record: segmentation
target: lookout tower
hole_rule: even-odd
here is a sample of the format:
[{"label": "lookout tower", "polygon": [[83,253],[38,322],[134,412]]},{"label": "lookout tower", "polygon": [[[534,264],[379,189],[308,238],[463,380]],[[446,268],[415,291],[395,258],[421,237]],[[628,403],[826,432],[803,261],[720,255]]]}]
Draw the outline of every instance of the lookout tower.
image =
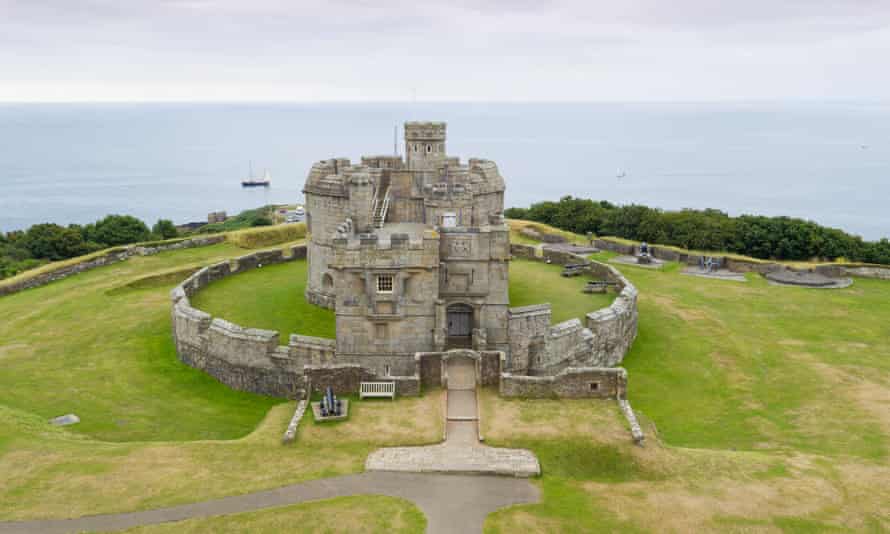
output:
[{"label": "lookout tower", "polygon": [[441,166],[446,157],[446,122],[406,122],[404,126],[405,130],[405,150],[407,165],[410,170],[434,170]]}]

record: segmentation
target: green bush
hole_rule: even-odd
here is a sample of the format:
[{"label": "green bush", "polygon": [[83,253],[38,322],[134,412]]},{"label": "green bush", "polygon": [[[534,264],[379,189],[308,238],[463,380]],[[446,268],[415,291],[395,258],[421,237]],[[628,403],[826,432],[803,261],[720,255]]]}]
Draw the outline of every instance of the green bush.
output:
[{"label": "green bush", "polygon": [[565,196],[557,202],[549,201],[536,203],[528,208],[509,208],[504,215],[512,219],[523,219],[543,223],[578,234],[591,233],[684,248],[691,250],[724,251],[765,259],[804,261],[815,259],[834,260],[841,257],[854,261],[885,264],[890,264],[890,242],[886,238],[872,243],[838,229],[821,226],[814,222],[796,218],[747,215],[732,217],[721,211],[712,209],[668,211],[635,204],[619,206],[606,202]]},{"label": "green bush", "polygon": [[134,217],[127,215],[109,215],[93,224],[84,227],[85,240],[92,241],[107,246],[114,246],[144,241],[148,241],[151,237],[151,233],[145,223]]},{"label": "green bush", "polygon": [[178,235],[178,230],[171,220],[165,219],[159,219],[152,229],[152,234],[159,239],[167,239],[176,238]]}]

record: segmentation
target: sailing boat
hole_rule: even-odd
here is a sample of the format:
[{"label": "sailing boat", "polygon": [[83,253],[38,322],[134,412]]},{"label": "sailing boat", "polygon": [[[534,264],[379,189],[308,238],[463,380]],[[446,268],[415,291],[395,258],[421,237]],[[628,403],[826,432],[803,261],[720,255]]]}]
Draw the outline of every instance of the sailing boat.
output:
[{"label": "sailing boat", "polygon": [[626,172],[622,169],[618,169],[618,171],[616,172],[616,176],[619,180],[620,179],[626,176]]},{"label": "sailing boat", "polygon": [[250,168],[247,179],[241,181],[242,187],[258,187],[256,186],[268,187],[271,182],[271,177],[269,171],[265,170],[263,178],[258,178],[253,176],[252,165],[252,161],[250,164]]}]

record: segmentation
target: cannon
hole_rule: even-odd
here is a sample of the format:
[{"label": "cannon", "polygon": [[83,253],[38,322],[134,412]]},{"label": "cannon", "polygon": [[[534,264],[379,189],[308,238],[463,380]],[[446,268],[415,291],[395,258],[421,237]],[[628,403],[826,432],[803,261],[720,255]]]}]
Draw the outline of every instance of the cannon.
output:
[{"label": "cannon", "polygon": [[325,393],[321,402],[321,412],[324,417],[335,416],[341,415],[342,411],[342,402],[334,395],[332,387],[328,386],[325,390]]},{"label": "cannon", "polygon": [[649,250],[649,245],[645,242],[641,242],[639,255],[637,257],[637,263],[646,265],[652,263],[652,259]]}]

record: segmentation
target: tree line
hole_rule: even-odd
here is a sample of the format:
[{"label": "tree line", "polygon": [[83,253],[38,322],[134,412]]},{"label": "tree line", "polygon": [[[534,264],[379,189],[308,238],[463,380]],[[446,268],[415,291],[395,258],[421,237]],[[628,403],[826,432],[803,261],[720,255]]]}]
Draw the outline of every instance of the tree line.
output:
[{"label": "tree line", "polygon": [[178,236],[177,228],[170,220],[160,219],[151,229],[140,219],[127,215],[109,215],[93,223],[84,225],[73,224],[66,226],[50,223],[36,224],[24,230],[0,233],[0,278],[5,278],[45,263],[79,256],[106,248],[133,243],[174,238]]},{"label": "tree line", "polygon": [[[0,280],[46,263],[75,257],[111,247],[136,243],[169,239],[179,237],[181,233],[170,219],[159,219],[150,229],[144,221],[129,215],[109,215],[93,223],[84,225],[72,224],[66,226],[50,223],[36,224],[25,230],[18,230],[0,234]],[[274,225],[272,214],[277,206],[269,205],[254,209],[246,210],[220,223],[205,224],[191,230],[185,227],[185,234],[201,234],[223,232],[258,226]]]},{"label": "tree line", "polygon": [[732,252],[762,259],[785,260],[845,260],[855,262],[890,264],[890,241],[886,238],[876,241],[867,241],[838,229],[823,226],[811,221],[783,216],[773,217],[746,215],[734,217],[716,209],[667,211],[640,205],[616,205],[609,202],[565,196],[557,202],[551,201],[538,202],[527,208],[510,208],[505,211],[505,217],[535,221],[580,234],[592,233],[596,235],[611,236],[696,250]]}]

